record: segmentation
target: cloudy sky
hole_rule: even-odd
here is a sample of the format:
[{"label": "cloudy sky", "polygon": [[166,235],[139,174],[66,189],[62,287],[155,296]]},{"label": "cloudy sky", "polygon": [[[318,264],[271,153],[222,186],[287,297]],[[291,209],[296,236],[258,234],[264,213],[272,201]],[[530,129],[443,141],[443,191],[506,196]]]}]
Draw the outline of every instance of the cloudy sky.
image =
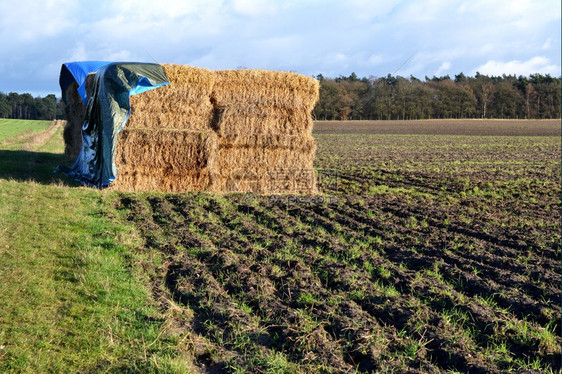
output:
[{"label": "cloudy sky", "polygon": [[561,73],[561,0],[112,0],[0,0],[0,92],[29,92],[35,95],[60,94],[58,80],[61,64],[70,61],[93,60],[153,62],[186,64],[213,69],[235,69],[239,67],[292,71],[310,76],[322,74],[326,77],[349,76],[353,71],[360,77],[395,75],[421,78],[463,73],[472,77],[477,71],[488,75],[541,73],[559,77]]}]

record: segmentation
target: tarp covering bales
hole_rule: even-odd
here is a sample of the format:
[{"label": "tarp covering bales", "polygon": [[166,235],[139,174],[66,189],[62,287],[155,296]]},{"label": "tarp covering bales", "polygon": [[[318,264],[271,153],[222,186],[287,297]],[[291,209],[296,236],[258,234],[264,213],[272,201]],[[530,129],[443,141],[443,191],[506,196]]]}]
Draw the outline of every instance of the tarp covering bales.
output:
[{"label": "tarp covering bales", "polygon": [[63,64],[61,70],[59,82],[62,92],[62,98],[66,105],[68,104],[67,91],[70,85],[77,84],[76,92],[81,98],[86,105],[88,100],[85,84],[86,86],[86,78],[88,74],[95,73],[103,67],[111,63],[106,61],[82,61],[80,62],[72,62]]},{"label": "tarp covering bales", "polygon": [[74,78],[78,87],[84,87],[88,73],[97,67],[92,96],[88,98],[85,118],[82,128],[82,141],[80,152],[73,166],[68,170],[63,170],[69,175],[86,184],[94,186],[106,186],[115,179],[117,172],[115,164],[115,154],[117,143],[117,135],[123,129],[130,111],[129,96],[147,91],[169,83],[161,65],[144,63],[97,63],[85,62],[81,70],[82,63],[71,64],[72,70],[68,69],[69,65],[63,65],[61,73],[61,88],[65,93],[68,80],[62,78],[66,74],[65,70],[78,74]]},{"label": "tarp covering bales", "polygon": [[[129,105],[119,106],[126,112],[130,105],[130,114],[125,126],[120,118],[114,121],[113,130],[97,130],[113,132],[112,155],[118,172],[109,173],[105,159],[99,162],[103,165],[102,185],[110,182],[112,188],[127,191],[153,191],[180,192],[198,190],[225,192],[284,193],[315,193],[316,183],[312,165],[317,145],[311,135],[313,123],[311,113],[318,98],[319,83],[316,79],[293,73],[250,69],[214,71],[190,66],[163,64],[162,67],[169,84],[141,95],[131,96]],[[89,159],[106,158],[111,152],[94,152],[96,148],[86,144],[75,145],[89,138],[65,135],[65,153],[72,156],[66,149],[80,148],[81,152],[75,165],[85,165],[79,158],[90,153]],[[83,131],[75,126],[79,121],[82,101],[75,86],[67,86],[67,96],[75,99],[67,102],[67,118],[72,119],[68,134]],[[107,80],[100,75],[106,75],[108,66],[98,70],[94,80],[92,74],[86,75],[85,88],[89,98],[86,119],[94,115],[89,111],[93,100],[99,100],[99,82]],[[80,177],[88,172],[74,174],[84,182],[93,183]],[[135,81],[124,85],[133,88]],[[86,124],[83,132],[90,131]],[[104,108],[110,116],[112,111]]]}]

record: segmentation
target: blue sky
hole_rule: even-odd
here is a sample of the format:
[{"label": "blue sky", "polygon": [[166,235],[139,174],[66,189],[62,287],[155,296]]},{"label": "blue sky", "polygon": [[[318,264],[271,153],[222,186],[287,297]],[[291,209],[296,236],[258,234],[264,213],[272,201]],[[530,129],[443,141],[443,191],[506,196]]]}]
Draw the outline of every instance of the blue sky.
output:
[{"label": "blue sky", "polygon": [[561,76],[561,0],[286,0],[104,0],[96,1],[74,0],[0,0],[0,92],[29,92],[35,95],[60,94],[58,80],[61,64],[70,61],[93,60],[155,62],[185,64],[212,69],[254,68],[297,72],[309,76],[323,75],[327,77],[349,76],[353,71],[360,77],[395,75],[421,78],[462,73],[472,76],[477,72],[489,75],[513,74],[526,75],[537,73]]}]

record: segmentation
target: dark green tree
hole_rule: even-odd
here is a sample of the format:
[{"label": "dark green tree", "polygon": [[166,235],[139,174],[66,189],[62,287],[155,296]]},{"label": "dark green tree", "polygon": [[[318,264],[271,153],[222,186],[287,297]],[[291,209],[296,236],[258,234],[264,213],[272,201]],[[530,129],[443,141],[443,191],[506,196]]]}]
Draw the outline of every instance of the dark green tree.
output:
[{"label": "dark green tree", "polygon": [[518,118],[521,111],[521,105],[523,101],[519,91],[514,86],[512,80],[504,79],[496,84],[494,93],[491,104],[491,113],[494,118]]},{"label": "dark green tree", "polygon": [[11,106],[8,100],[8,96],[5,94],[0,92],[0,118],[7,118],[10,116],[11,112]]}]

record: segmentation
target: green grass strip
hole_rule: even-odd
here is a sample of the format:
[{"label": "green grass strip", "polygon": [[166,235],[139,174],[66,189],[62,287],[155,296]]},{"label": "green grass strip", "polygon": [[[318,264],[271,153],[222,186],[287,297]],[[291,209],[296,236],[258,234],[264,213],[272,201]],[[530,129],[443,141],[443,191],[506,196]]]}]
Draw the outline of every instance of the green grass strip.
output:
[{"label": "green grass strip", "polygon": [[185,371],[185,367],[177,358],[176,342],[162,333],[163,317],[151,301],[141,274],[131,265],[133,249],[142,244],[132,229],[107,217],[109,202],[103,202],[107,192],[87,189],[0,180],[0,293],[0,372],[72,372],[81,371],[156,372],[165,367],[168,373]]},{"label": "green grass strip", "polygon": [[0,119],[0,142],[8,138],[11,138],[19,136],[27,132],[32,133],[37,133],[44,130],[48,128],[52,121],[19,120],[17,119]]}]

